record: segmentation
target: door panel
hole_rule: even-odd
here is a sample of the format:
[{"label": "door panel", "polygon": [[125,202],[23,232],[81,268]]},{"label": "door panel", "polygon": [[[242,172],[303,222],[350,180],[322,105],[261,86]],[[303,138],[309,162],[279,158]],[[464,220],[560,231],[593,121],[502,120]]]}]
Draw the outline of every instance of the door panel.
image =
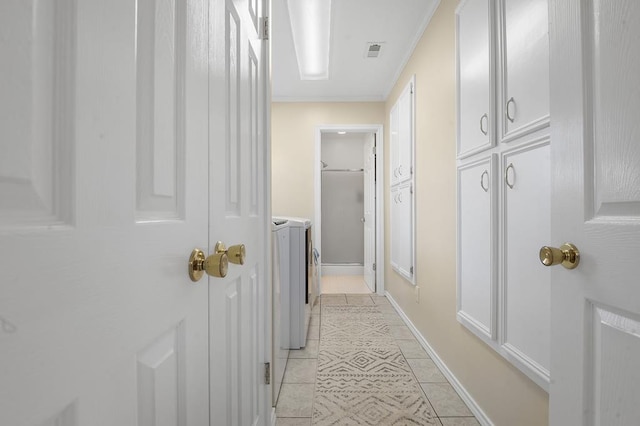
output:
[{"label": "door panel", "polygon": [[210,365],[211,413],[217,425],[243,425],[264,424],[270,401],[269,387],[264,382],[264,364],[267,360],[265,333],[270,324],[266,324],[269,282],[264,279],[268,271],[267,258],[268,237],[271,223],[266,221],[265,196],[265,167],[266,135],[264,128],[266,86],[264,62],[266,51],[263,47],[265,41],[259,39],[253,13],[262,16],[262,2],[228,0],[214,2],[210,15],[210,60],[213,65],[209,74],[210,124],[210,184],[213,194],[224,194],[224,198],[210,200],[210,242],[223,241],[226,245],[245,244],[246,258],[243,265],[230,264],[226,278],[210,278],[209,304],[210,308]]},{"label": "door panel", "polygon": [[496,160],[490,157],[458,167],[458,191],[459,195],[458,228],[458,318],[484,339],[493,339],[497,337],[495,324],[497,320],[496,309],[496,298],[497,290],[495,241],[494,237],[496,225],[494,208],[497,186],[493,179]]},{"label": "door panel", "polygon": [[545,245],[549,237],[550,199],[549,195],[550,181],[550,149],[548,137],[540,143],[505,153],[502,162],[504,185],[503,209],[504,234],[503,254],[504,264],[503,287],[503,321],[502,344],[512,360],[523,364],[546,384],[549,380],[550,332],[550,270],[544,267],[535,255],[540,248]]},{"label": "door panel", "polygon": [[547,0],[501,0],[503,25],[502,38],[502,74],[501,118],[503,125],[503,138],[508,141],[533,131],[549,125],[549,81],[547,77],[549,66],[549,41],[548,37],[549,19]]},{"label": "door panel", "polygon": [[162,414],[164,424],[206,424],[208,420],[208,379],[202,376],[208,365],[207,285],[191,283],[186,272],[187,259],[194,246],[206,248],[208,240],[207,92],[201,89],[207,85],[206,34],[206,8],[205,1],[138,3],[120,0],[114,2],[61,0],[53,2],[6,1],[0,5],[0,68],[9,70],[0,83],[1,158],[0,163],[0,280],[2,284],[0,345],[2,352],[0,399],[0,424],[16,425],[53,424],[71,425],[157,424]]},{"label": "door panel", "polygon": [[493,55],[491,50],[492,42],[492,17],[493,8],[492,3],[487,0],[468,0],[459,6],[456,17],[457,26],[458,94],[458,141],[457,152],[459,157],[464,157],[491,147],[493,143],[493,124],[494,120],[492,102],[490,93],[493,88],[491,75]]},{"label": "door panel", "polygon": [[552,335],[550,405],[551,424],[623,425],[640,423],[638,404],[638,378],[639,364],[638,323],[640,316],[640,293],[636,280],[640,273],[640,217],[638,184],[640,177],[640,149],[637,142],[640,135],[637,118],[640,113],[640,58],[630,53],[640,35],[640,4],[632,0],[612,2],[601,1],[553,0],[551,4],[551,103],[554,123],[552,129],[552,244],[573,243],[580,249],[581,262],[574,271],[556,267],[552,271]]}]

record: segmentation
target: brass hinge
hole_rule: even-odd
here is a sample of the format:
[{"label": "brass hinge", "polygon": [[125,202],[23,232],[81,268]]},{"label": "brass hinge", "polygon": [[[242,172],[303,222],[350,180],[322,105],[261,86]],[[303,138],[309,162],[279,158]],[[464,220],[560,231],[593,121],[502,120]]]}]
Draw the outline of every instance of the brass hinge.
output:
[{"label": "brass hinge", "polygon": [[264,17],[261,21],[261,39],[264,40],[269,40],[269,19],[268,17]]},{"label": "brass hinge", "polygon": [[271,379],[270,364],[268,361],[266,364],[265,362],[265,384],[269,385],[271,383]]}]

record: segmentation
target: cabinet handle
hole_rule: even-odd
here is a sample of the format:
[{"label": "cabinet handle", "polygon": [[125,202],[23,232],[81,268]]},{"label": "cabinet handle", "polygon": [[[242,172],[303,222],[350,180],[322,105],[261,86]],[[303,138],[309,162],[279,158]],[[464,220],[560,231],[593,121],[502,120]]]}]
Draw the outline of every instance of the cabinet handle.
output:
[{"label": "cabinet handle", "polygon": [[506,106],[506,111],[505,109],[506,116],[509,121],[513,123],[515,119],[515,115],[513,118],[510,114],[509,106],[512,104],[515,106],[515,101],[513,97],[512,97],[507,101]]},{"label": "cabinet handle", "polygon": [[402,194],[400,191],[398,194],[398,203],[402,203]]},{"label": "cabinet handle", "polygon": [[486,130],[485,130],[483,125],[486,118],[487,125],[488,123],[488,116],[486,113],[482,115],[480,119],[480,131],[485,135],[489,134],[488,133],[488,129]]},{"label": "cabinet handle", "polygon": [[403,167],[401,164],[398,168],[398,172],[401,177],[403,174]]},{"label": "cabinet handle", "polygon": [[[489,188],[489,174],[487,170],[483,170],[485,171],[481,174],[480,184],[481,188],[486,192],[488,192]],[[484,178],[485,174],[487,177],[487,185],[485,188],[484,183]]]},{"label": "cabinet handle", "polygon": [[[515,169],[512,163],[510,163],[505,170],[505,177],[504,175],[506,185],[511,189],[513,189],[515,184]],[[509,180],[509,172],[510,168],[513,172],[513,181],[512,184]]]}]

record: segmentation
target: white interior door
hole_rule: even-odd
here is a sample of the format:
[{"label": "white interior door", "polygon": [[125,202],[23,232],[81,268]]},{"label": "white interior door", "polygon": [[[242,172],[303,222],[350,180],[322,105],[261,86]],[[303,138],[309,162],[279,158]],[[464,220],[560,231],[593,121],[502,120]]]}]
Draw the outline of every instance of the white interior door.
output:
[{"label": "white interior door", "polygon": [[364,280],[370,290],[375,293],[376,289],[374,264],[376,255],[375,222],[376,221],[375,212],[376,203],[375,202],[375,184],[376,186],[375,178],[376,156],[375,152],[376,146],[374,133],[366,134],[364,146]]},{"label": "white interior door", "polygon": [[203,425],[209,422],[208,359],[208,312],[206,280],[194,284],[187,276],[187,259],[194,246],[208,247],[207,81],[206,2],[202,0],[130,0],[37,1],[9,0],[0,2],[0,304],[0,425]]},{"label": "white interior door", "polygon": [[640,425],[640,287],[637,280],[640,275],[640,129],[640,56],[636,53],[640,34],[640,4],[635,0],[606,1],[552,0],[550,10],[552,139],[552,244],[574,243],[581,252],[581,262],[574,271],[555,266],[552,272],[551,305],[552,344],[551,357],[550,419],[552,425]]},{"label": "white interior door", "polygon": [[267,95],[266,41],[260,38],[261,18],[265,8],[262,0],[217,0],[211,10],[210,61],[213,65],[210,73],[209,98],[211,103],[210,128],[210,184],[213,196],[210,203],[210,242],[222,241],[228,245],[245,244],[246,258],[244,265],[230,264],[227,278],[210,280],[210,369],[212,425],[255,425],[267,422],[266,412],[271,408],[270,387],[264,381],[264,364],[270,357],[270,335],[269,284],[270,222],[266,208],[267,172],[265,162],[268,151],[265,114]]}]

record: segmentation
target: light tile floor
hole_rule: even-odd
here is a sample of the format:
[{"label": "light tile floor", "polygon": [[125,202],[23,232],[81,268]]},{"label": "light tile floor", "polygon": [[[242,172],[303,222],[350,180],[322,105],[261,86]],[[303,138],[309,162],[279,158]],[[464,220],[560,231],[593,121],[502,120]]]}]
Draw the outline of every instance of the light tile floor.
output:
[{"label": "light tile floor", "polygon": [[322,294],[370,294],[371,292],[366,284],[362,275],[326,275],[321,277]]},{"label": "light tile floor", "polygon": [[385,297],[372,294],[333,294],[322,296],[313,311],[307,344],[303,350],[292,350],[286,367],[284,380],[276,409],[277,426],[308,426],[312,425],[314,391],[320,335],[321,311],[320,306],[322,302],[334,305],[377,305],[383,313],[397,344],[436,414],[440,423],[444,426],[478,426],[478,422],[465,404],[406,326],[393,307]]}]

